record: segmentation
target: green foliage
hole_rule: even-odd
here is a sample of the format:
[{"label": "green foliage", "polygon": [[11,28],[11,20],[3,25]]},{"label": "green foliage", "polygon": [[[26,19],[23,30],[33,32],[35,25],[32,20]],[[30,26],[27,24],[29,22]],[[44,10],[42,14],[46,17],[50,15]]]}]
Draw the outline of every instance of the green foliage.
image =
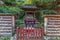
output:
[{"label": "green foliage", "polygon": [[34,4],[38,6],[43,9],[54,9],[56,5],[56,1],[55,3],[56,0],[34,0]]},{"label": "green foliage", "polygon": [[49,15],[54,14],[55,16],[56,12],[55,10],[51,10],[45,9],[47,10],[40,10],[39,12],[43,15]]},{"label": "green foliage", "polygon": [[24,5],[24,1],[22,2],[18,2],[14,3],[17,5],[15,6],[22,7]]},{"label": "green foliage", "polygon": [[51,14],[56,15],[56,11],[54,10],[40,10],[36,12],[36,17],[41,24],[43,21],[43,17],[41,16],[46,15],[53,15]]},{"label": "green foliage", "polygon": [[34,0],[34,3],[41,4],[46,4],[57,0]]},{"label": "green foliage", "polygon": [[1,1],[10,3],[16,0],[3,0]]},{"label": "green foliage", "polygon": [[24,5],[24,0],[16,0],[15,2],[16,6],[21,7]]},{"label": "green foliage", "polygon": [[37,28],[43,28],[43,23],[44,25],[43,21],[42,23],[35,24],[34,27]]},{"label": "green foliage", "polygon": [[17,22],[15,22],[16,26],[19,26],[22,21],[19,19],[14,20]]},{"label": "green foliage", "polygon": [[0,13],[19,13],[20,11],[20,9],[15,7],[7,6],[2,6],[4,5],[0,6]]},{"label": "green foliage", "polygon": [[19,28],[24,27],[25,27],[25,24],[23,23],[23,19],[19,19],[15,20],[16,22],[15,21],[16,27],[21,27]]},{"label": "green foliage", "polygon": [[1,0],[7,5],[12,5],[15,1],[16,0]]},{"label": "green foliage", "polygon": [[33,0],[25,0],[25,2],[23,3],[28,4],[32,4],[33,2]]},{"label": "green foliage", "polygon": [[10,40],[10,37],[8,36],[4,36],[6,37],[0,37],[0,40]]},{"label": "green foliage", "polygon": [[49,40],[60,40],[60,37],[50,37]]}]

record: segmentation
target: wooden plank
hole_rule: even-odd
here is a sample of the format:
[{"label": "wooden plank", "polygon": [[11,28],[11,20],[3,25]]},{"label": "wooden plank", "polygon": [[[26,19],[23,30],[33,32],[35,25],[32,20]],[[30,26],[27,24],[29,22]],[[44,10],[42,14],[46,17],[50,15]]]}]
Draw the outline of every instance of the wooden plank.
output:
[{"label": "wooden plank", "polygon": [[1,29],[0,31],[13,31],[10,29],[11,30],[7,29]]},{"label": "wooden plank", "polygon": [[17,16],[19,14],[15,14],[11,13],[13,14],[6,13],[6,14],[4,13],[0,13],[0,16]]},{"label": "wooden plank", "polygon": [[60,26],[60,25],[46,25],[48,28],[49,26],[52,27],[50,26],[55,27]]},{"label": "wooden plank", "polygon": [[0,28],[1,31],[2,29],[5,30],[12,30],[12,28]]},{"label": "wooden plank", "polygon": [[0,36],[12,36],[11,32],[10,34],[0,34]]}]

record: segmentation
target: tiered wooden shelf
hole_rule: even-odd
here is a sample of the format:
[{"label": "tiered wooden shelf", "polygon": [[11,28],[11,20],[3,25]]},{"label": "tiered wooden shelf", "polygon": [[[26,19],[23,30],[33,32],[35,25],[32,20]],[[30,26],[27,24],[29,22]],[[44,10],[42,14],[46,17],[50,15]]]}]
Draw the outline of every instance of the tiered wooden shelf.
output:
[{"label": "tiered wooden shelf", "polygon": [[47,17],[47,22],[45,26],[46,26],[46,30],[45,28],[46,32],[46,35],[49,36],[60,36],[60,16],[58,15],[57,15],[53,16],[55,15],[51,16],[52,15],[46,17],[45,15],[46,19]]},{"label": "tiered wooden shelf", "polygon": [[0,14],[0,36],[5,36],[10,35],[11,37],[14,30],[14,15],[10,15],[12,14],[8,15],[10,14]]},{"label": "tiered wooden shelf", "polygon": [[[11,16],[0,16],[0,35],[1,35],[5,34],[3,35],[10,34],[11,36],[12,32],[12,29],[13,25],[12,27],[13,23],[12,25],[13,21]],[[9,29],[9,27],[10,27],[10,28]]]}]

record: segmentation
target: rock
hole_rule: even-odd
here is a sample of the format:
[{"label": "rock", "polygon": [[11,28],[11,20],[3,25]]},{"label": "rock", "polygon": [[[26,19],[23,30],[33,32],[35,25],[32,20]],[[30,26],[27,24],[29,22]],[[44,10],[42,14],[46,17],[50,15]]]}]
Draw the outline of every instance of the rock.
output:
[{"label": "rock", "polygon": [[0,4],[4,4],[5,3],[1,0],[0,0]]},{"label": "rock", "polygon": [[16,34],[9,39],[11,40],[16,40]]},{"label": "rock", "polygon": [[12,36],[10,39],[10,40],[14,40]]}]

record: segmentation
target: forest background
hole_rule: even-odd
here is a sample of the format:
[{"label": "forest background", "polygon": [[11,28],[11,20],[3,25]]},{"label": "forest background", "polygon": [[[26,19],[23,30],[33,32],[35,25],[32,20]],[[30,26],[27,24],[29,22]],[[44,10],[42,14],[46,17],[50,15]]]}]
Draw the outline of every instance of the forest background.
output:
[{"label": "forest background", "polygon": [[23,23],[23,19],[24,15],[25,15],[23,10],[21,9],[24,5],[28,4],[32,4],[37,6],[37,7],[41,9],[36,12],[36,17],[38,21],[40,24],[39,23],[40,27],[42,27],[44,22],[43,21],[43,17],[41,16],[46,15],[50,15],[55,14],[53,15],[57,14],[57,11],[55,9],[57,5],[56,0],[0,0],[0,13],[9,14],[13,14],[11,13],[16,14],[18,14],[18,16],[17,16],[15,21],[16,25],[16,27],[20,27],[18,26],[22,27],[21,23],[22,24]]}]

